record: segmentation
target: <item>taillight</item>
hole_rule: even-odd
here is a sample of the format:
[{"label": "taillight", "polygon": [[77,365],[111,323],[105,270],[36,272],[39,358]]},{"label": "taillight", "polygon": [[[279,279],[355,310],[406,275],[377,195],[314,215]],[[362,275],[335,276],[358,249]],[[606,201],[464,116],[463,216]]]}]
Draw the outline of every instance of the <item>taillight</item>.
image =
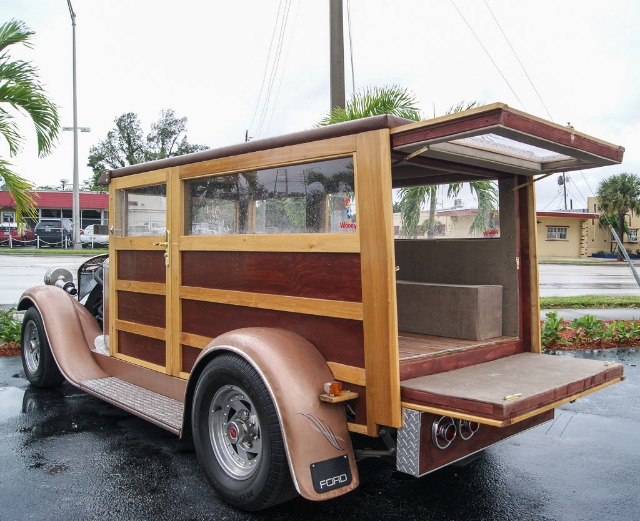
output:
[{"label": "taillight", "polygon": [[449,417],[440,416],[435,419],[432,426],[432,439],[434,444],[440,449],[445,449],[453,442],[457,434],[457,429],[455,421]]},{"label": "taillight", "polygon": [[479,430],[480,426],[479,422],[474,422],[466,420],[458,420],[458,432],[463,440],[468,440]]}]

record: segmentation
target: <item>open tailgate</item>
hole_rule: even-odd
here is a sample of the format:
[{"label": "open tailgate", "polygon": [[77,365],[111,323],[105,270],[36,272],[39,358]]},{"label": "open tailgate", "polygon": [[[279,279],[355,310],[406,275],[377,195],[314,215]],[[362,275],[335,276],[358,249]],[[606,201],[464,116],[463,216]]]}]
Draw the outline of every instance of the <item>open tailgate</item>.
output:
[{"label": "open tailgate", "polygon": [[549,410],[623,380],[623,366],[619,363],[564,358],[550,355],[530,353],[521,353],[512,356],[447,372],[409,379],[401,382],[401,394],[404,407],[473,421],[498,427],[505,427]]}]

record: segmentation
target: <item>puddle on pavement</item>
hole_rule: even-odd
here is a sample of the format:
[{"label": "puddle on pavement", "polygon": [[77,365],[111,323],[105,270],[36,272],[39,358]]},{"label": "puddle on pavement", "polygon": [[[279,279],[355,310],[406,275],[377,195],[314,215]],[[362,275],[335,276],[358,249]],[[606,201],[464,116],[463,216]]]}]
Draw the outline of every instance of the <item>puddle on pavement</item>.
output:
[{"label": "puddle on pavement", "polygon": [[24,391],[25,390],[11,387],[0,387],[0,422],[15,416],[17,416],[21,413]]}]

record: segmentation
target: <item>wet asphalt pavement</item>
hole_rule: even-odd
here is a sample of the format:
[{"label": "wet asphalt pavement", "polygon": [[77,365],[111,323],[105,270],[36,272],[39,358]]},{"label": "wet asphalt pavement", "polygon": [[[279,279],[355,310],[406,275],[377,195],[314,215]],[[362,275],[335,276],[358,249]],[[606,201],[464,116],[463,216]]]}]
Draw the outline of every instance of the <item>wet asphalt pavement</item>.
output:
[{"label": "wet asphalt pavement", "polygon": [[620,361],[625,365],[626,381],[562,407],[554,420],[486,450],[482,458],[463,468],[447,468],[418,480],[398,473],[382,462],[371,460],[360,463],[361,485],[356,491],[330,502],[314,503],[300,498],[262,513],[250,514],[235,510],[216,498],[198,465],[191,444],[67,385],[45,391],[28,386],[19,357],[0,358],[0,521],[33,519],[42,520],[242,520],[252,519],[275,520],[460,520],[607,520],[634,521],[640,518],[640,371],[640,349],[625,349],[563,355]]}]

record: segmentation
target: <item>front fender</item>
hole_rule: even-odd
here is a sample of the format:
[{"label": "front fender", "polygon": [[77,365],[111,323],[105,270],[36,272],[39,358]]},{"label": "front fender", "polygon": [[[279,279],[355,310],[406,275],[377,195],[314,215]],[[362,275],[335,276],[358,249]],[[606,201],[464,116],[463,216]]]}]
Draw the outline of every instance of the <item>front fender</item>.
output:
[{"label": "front fender", "polygon": [[[332,374],[323,357],[312,344],[302,337],[289,331],[271,328],[246,328],[226,333],[213,340],[198,357],[191,373],[187,391],[187,405],[192,402],[194,389],[201,371],[212,358],[223,352],[232,352],[248,361],[260,375],[270,394],[278,414],[292,477],[297,490],[305,498],[318,501],[333,498],[355,489],[360,484],[344,408],[341,404],[330,404],[320,401],[319,397],[324,391],[324,383],[334,379]],[[330,459],[349,468],[351,482],[341,471],[332,476],[332,463],[321,464]],[[324,466],[328,467],[326,477],[330,479],[321,484],[317,472]],[[312,471],[316,477],[314,486]]]},{"label": "front fender", "polygon": [[54,286],[46,285],[33,287],[24,292],[19,301],[18,310],[25,310],[32,306],[36,307],[42,318],[47,339],[58,368],[67,380],[76,385],[85,380],[91,380],[108,376],[97,364],[91,352],[95,338],[103,334],[96,320],[86,308],[74,298],[62,289]]}]

